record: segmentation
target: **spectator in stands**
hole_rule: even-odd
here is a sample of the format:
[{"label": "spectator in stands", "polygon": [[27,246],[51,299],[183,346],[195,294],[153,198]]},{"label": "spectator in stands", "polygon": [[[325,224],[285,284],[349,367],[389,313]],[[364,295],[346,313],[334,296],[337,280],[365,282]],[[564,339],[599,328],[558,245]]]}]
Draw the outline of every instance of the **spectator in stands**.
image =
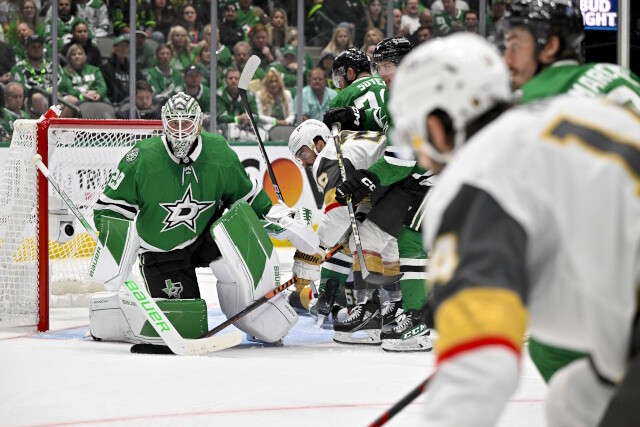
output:
[{"label": "spectator in stands", "polygon": [[332,77],[332,69],[335,58],[332,53],[324,53],[318,62],[317,67],[323,70],[327,87],[332,88],[330,89],[335,89],[335,85],[333,84]]},{"label": "spectator in stands", "polygon": [[[232,65],[233,61],[231,49],[230,49],[225,45],[220,43],[220,31],[218,27],[216,37],[216,45],[217,47],[216,52],[216,57],[217,63],[219,68],[225,69]],[[207,24],[204,28],[204,38],[203,40],[208,46],[211,42],[211,25]]]},{"label": "spectator in stands", "polygon": [[369,57],[370,61],[373,61],[373,54],[375,50],[377,43],[368,43],[363,46],[362,49],[367,55]]},{"label": "spectator in stands", "polygon": [[166,1],[168,0],[153,0],[152,14],[155,24],[155,28],[152,34],[152,38],[157,41],[160,40],[160,35],[162,35],[162,39],[161,43],[164,43],[167,39],[170,28],[176,23],[176,13],[171,4]]},{"label": "spectator in stands", "polygon": [[407,36],[409,32],[409,25],[401,26],[402,17],[403,15],[401,9],[393,8],[393,28],[394,36],[400,37],[403,36]]},{"label": "spectator in stands", "polygon": [[192,64],[193,61],[192,46],[188,39],[188,35],[186,29],[181,26],[177,25],[172,27],[169,33],[167,44],[172,48],[173,54],[172,63],[171,67],[179,71],[182,71]]},{"label": "spectator in stands", "polygon": [[197,21],[200,26],[204,28],[208,24],[210,24],[211,18],[210,20],[211,14],[211,0],[200,0],[194,4],[198,4],[197,11]]},{"label": "spectator in stands", "polygon": [[409,35],[411,35],[417,30],[420,25],[419,18],[419,0],[407,0],[406,5],[406,9],[401,19],[401,29]]},{"label": "spectator in stands", "polygon": [[[233,66],[226,70],[224,87],[220,87],[217,91],[216,95],[217,109],[217,121],[218,125],[223,132],[226,132],[226,127],[230,122],[243,127],[250,125],[248,116],[245,111],[241,100],[238,87],[239,79],[241,74],[239,70]],[[247,99],[252,112],[254,113],[254,119],[257,123],[258,119],[257,114],[258,109],[255,97],[251,92],[247,92]]]},{"label": "spectator in stands", "polygon": [[153,46],[147,42],[148,35],[146,31],[140,29],[135,31],[136,49],[136,66],[138,70],[142,72],[142,74],[146,76],[149,69],[151,69],[155,63],[155,51]]},{"label": "spectator in stands", "polygon": [[322,55],[329,53],[336,57],[343,51],[353,46],[350,33],[348,29],[343,26],[340,26],[335,29],[332,37],[329,43],[325,47],[322,51]]},{"label": "spectator in stands", "polygon": [[268,34],[265,26],[259,23],[253,27],[249,33],[250,43],[253,53],[261,59],[260,67],[264,70],[276,59],[275,50],[268,42]]},{"label": "spectator in stands", "polygon": [[239,42],[244,40],[244,30],[237,24],[237,5],[233,2],[228,2],[225,7],[222,21],[219,26],[220,32],[220,41],[230,49],[232,49]]},{"label": "spectator in stands", "polygon": [[[233,49],[233,63],[238,70],[243,71],[247,61],[251,57],[252,53],[251,47],[247,42],[241,41],[236,44]],[[261,79],[265,76],[265,71],[261,68],[259,66],[255,73],[253,79]]]},{"label": "spectator in stands", "polygon": [[6,41],[12,45],[16,45],[19,41],[18,40],[17,27],[20,23],[24,23],[30,27],[33,33],[37,34],[44,37],[45,31],[45,27],[44,23],[40,21],[38,11],[35,2],[32,0],[24,0],[21,4],[18,19],[10,22],[9,29],[6,35]]},{"label": "spectator in stands", "polygon": [[369,45],[377,45],[384,37],[383,33],[377,28],[372,28],[366,32],[364,42],[361,49],[366,52],[366,47]]},{"label": "spectator in stands", "polygon": [[165,100],[177,93],[177,89],[183,85],[182,73],[172,68],[170,64],[173,54],[170,46],[166,44],[161,44],[156,49],[155,55],[156,57],[156,66],[150,69],[148,73],[148,80],[156,97]]},{"label": "spectator in stands", "polygon": [[108,36],[109,28],[110,24],[108,10],[106,4],[101,0],[76,0],[77,8],[77,16],[88,24],[90,30],[94,37],[104,37]]},{"label": "spectator in stands", "polygon": [[[129,4],[129,0],[109,0],[109,8],[114,31],[115,35],[118,36],[129,32],[129,12],[130,8]],[[150,2],[138,0],[136,11],[136,28],[142,28],[150,34],[152,33],[156,25],[153,12],[152,7]]]},{"label": "spectator in stands", "polygon": [[491,10],[487,17],[486,21],[487,31],[487,35],[494,37],[499,33],[500,33],[499,29],[502,24],[503,20],[504,13],[506,9],[506,4],[505,0],[493,0],[491,4]]},{"label": "spectator in stands", "polygon": [[416,45],[424,42],[430,40],[433,36],[433,31],[431,26],[427,26],[423,25],[416,31],[415,35],[417,35],[417,41]]},{"label": "spectator in stands", "polygon": [[186,30],[188,35],[189,43],[196,44],[202,40],[203,36],[203,28],[197,18],[197,13],[196,8],[190,4],[185,6],[182,12],[181,24]]},{"label": "spectator in stands", "polygon": [[[66,56],[67,60],[67,64],[63,69],[62,78],[58,89],[61,94],[66,94],[65,101],[77,106],[81,102],[90,102],[101,101],[106,97],[107,91],[106,84],[103,76],[101,70],[97,67],[87,63],[87,58],[81,45],[77,44],[73,44],[68,49]],[[61,117],[73,117],[73,111],[65,106],[63,109]]]},{"label": "spectator in stands", "polygon": [[[302,91],[303,100],[302,111],[302,117],[303,121],[309,119],[314,119],[322,121],[325,112],[328,108],[330,103],[337,94],[336,91],[327,87],[325,73],[322,68],[316,67],[311,70],[309,78],[309,85],[305,86]],[[296,101],[293,105],[297,105]]]},{"label": "spectator in stands", "polygon": [[363,3],[359,0],[324,0],[322,8],[324,13],[337,24],[344,22],[348,23],[349,31],[353,34],[357,25],[365,14]]},{"label": "spectator in stands", "polygon": [[[129,39],[128,34],[114,38],[112,53],[102,67],[103,76],[107,86],[107,97],[113,104],[118,104],[128,99],[129,95],[129,79],[130,81],[128,56],[129,46]],[[136,69],[136,81],[144,78],[140,71]]]},{"label": "spectator in stands", "polygon": [[480,29],[478,28],[479,24],[478,12],[474,10],[465,10],[463,17],[464,27],[464,31],[478,33]]},{"label": "spectator in stands", "polygon": [[323,5],[323,0],[305,0],[305,13],[306,17],[305,28],[305,41],[307,46],[318,46],[323,47],[329,42],[336,24],[324,14]]},{"label": "spectator in stands", "polygon": [[[286,88],[291,92],[292,96],[296,97],[297,75],[298,64],[297,61],[297,48],[291,44],[284,47],[280,60],[272,63],[269,67],[274,68],[281,74]],[[306,81],[309,74],[309,70],[303,68],[303,80]]]},{"label": "spectator in stands", "polygon": [[433,14],[429,9],[425,8],[421,13],[420,11],[419,19],[420,25],[423,26],[428,26],[432,28],[433,28],[434,18],[433,19]]},{"label": "spectator in stands", "polygon": [[[201,73],[203,77],[202,83],[208,87],[210,87],[210,63],[211,55],[210,51],[211,49],[209,44],[202,40],[194,49],[195,52],[197,52],[194,60],[194,64],[199,68]],[[220,76],[223,68],[218,63],[217,75]],[[222,83],[223,79],[218,78],[216,85],[218,86]]]},{"label": "spectator in stands", "polygon": [[101,53],[99,49],[90,38],[88,25],[83,20],[77,20],[72,27],[72,37],[70,41],[61,48],[60,53],[65,57],[67,56],[67,52],[71,45],[76,44],[82,46],[86,56],[86,62],[91,65],[99,67],[102,61]]},{"label": "spectator in stands", "polygon": [[[49,102],[48,97],[38,92],[34,92],[32,88],[38,88],[47,92],[50,92],[53,80],[53,66],[51,62],[47,60],[44,54],[44,41],[40,35],[32,34],[26,39],[26,58],[15,65],[11,70],[12,79],[22,85],[25,92],[30,99],[29,103],[32,107],[34,114],[38,116],[45,113],[49,106]],[[63,71],[58,67],[58,73],[59,79]]]},{"label": "spectator in stands", "polygon": [[2,127],[6,134],[3,140],[9,140],[13,133],[13,124],[16,119],[29,119],[30,117],[23,109],[24,93],[24,89],[18,82],[9,82],[4,89],[4,103],[5,105],[2,111],[2,115],[0,119]]},{"label": "spectator in stands", "polygon": [[12,78],[11,73],[11,69],[16,63],[16,56],[13,48],[9,44],[4,42],[0,42],[0,83],[6,85]]},{"label": "spectator in stands", "polygon": [[33,29],[27,24],[23,22],[18,24],[16,28],[17,38],[17,44],[13,46],[17,62],[26,59],[26,43],[29,37],[34,34]]},{"label": "spectator in stands", "polygon": [[206,113],[210,112],[210,92],[208,87],[202,84],[202,74],[199,68],[195,65],[191,65],[184,70],[184,92],[194,98],[198,103],[202,111]]},{"label": "spectator in stands", "polygon": [[148,82],[144,80],[138,80],[136,83],[136,93],[135,97],[136,113],[136,118],[150,120],[156,120],[161,119],[161,104],[153,102],[153,90]]},{"label": "spectator in stands", "polygon": [[8,33],[11,22],[14,22],[18,20],[20,8],[20,2],[17,0],[3,0],[0,4],[0,23],[4,32],[4,33]]},{"label": "spectator in stands", "polygon": [[[57,40],[59,50],[72,39],[72,27],[79,19],[77,16],[77,8],[75,0],[58,0]],[[45,40],[48,42],[52,41],[55,36],[52,33],[51,19],[48,19],[45,28]]]},{"label": "spectator in stands", "polygon": [[269,21],[266,25],[268,36],[268,41],[269,45],[273,46],[278,54],[286,45],[290,43],[291,37],[291,30],[288,25],[286,10],[280,7],[276,7],[271,14]]},{"label": "spectator in stands", "polygon": [[260,17],[265,14],[262,9],[252,6],[253,0],[238,0],[237,3],[239,5],[239,9],[237,11],[237,25],[243,29],[244,34],[248,34],[250,29],[260,22]]},{"label": "spectator in stands", "polygon": [[[440,14],[444,13],[444,8],[443,1],[441,0],[435,0],[431,5],[430,9],[431,9],[432,14]],[[469,7],[468,3],[463,0],[455,0],[455,7],[460,10],[465,11],[469,9]]]},{"label": "spectator in stands", "polygon": [[360,21],[356,28],[355,43],[358,46],[365,44],[365,36],[366,32],[373,28],[379,29],[382,33],[386,33],[386,18],[382,10],[382,4],[380,0],[368,0],[365,16]]},{"label": "spectator in stands", "polygon": [[258,90],[256,99],[259,122],[263,128],[267,131],[275,126],[281,125],[293,125],[295,120],[295,113],[292,95],[284,86],[284,82],[279,72],[274,69],[269,69],[262,80],[260,90]]},{"label": "spectator in stands", "polygon": [[455,6],[455,0],[443,0],[444,11],[443,13],[434,15],[434,28],[439,35],[443,35],[462,30],[464,26],[463,16],[465,12]]},{"label": "spectator in stands", "polygon": [[[304,64],[306,69],[309,70],[313,68],[314,66],[313,60],[307,51],[303,49],[304,55]],[[298,33],[296,28],[291,28],[290,31],[291,36],[290,40],[290,44],[296,48],[297,50],[298,42],[298,36],[297,38]]]}]

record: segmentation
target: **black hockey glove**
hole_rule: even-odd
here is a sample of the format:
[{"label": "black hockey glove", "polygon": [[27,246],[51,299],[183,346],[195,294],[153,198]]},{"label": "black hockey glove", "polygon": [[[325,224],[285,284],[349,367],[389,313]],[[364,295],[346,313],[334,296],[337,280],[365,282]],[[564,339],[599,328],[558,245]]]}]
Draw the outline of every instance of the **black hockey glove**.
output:
[{"label": "black hockey glove", "polygon": [[363,130],[366,114],[364,109],[358,109],[354,107],[346,107],[342,108],[334,108],[326,111],[323,118],[323,122],[330,128],[335,123],[340,123],[341,129],[346,130],[358,131]]},{"label": "black hockey glove", "polygon": [[346,205],[346,200],[349,195],[352,199],[352,203],[357,204],[374,191],[380,184],[379,179],[372,173],[365,169],[358,169],[360,170],[355,170],[351,177],[336,187],[336,199],[341,205]]}]

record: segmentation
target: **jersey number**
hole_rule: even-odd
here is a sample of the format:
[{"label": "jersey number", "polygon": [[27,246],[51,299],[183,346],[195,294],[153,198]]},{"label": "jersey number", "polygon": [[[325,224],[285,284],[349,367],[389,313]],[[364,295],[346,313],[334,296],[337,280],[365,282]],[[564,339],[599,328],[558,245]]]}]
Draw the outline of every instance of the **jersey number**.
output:
[{"label": "jersey number", "polygon": [[[377,98],[374,92],[369,91],[354,100],[354,105],[360,109],[365,108],[365,103],[368,102],[369,104],[369,109],[376,109],[380,108]],[[384,99],[384,88],[380,92],[380,99]]]}]

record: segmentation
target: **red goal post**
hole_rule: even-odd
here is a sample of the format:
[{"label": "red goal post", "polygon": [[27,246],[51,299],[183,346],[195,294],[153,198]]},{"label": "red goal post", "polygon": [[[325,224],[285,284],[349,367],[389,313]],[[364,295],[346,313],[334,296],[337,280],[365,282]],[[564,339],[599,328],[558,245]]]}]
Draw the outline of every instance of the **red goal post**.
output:
[{"label": "red goal post", "polygon": [[86,305],[90,294],[101,289],[99,285],[87,280],[88,265],[95,246],[92,240],[32,163],[31,158],[38,152],[60,186],[76,205],[92,226],[93,206],[103,190],[109,176],[125,153],[138,141],[161,132],[162,121],[134,120],[94,120],[57,118],[56,111],[52,108],[40,120],[19,120],[15,121],[12,140],[4,165],[0,171],[0,327],[25,326],[37,325],[39,331],[49,330],[49,305]]}]

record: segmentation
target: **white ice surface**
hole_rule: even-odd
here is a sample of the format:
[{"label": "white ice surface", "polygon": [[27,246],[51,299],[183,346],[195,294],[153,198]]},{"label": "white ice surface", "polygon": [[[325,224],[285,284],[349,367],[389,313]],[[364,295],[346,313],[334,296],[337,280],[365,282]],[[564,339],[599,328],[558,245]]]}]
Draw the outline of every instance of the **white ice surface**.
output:
[{"label": "white ice surface", "polygon": [[[0,330],[0,426],[253,426],[366,426],[428,376],[434,369],[433,353],[388,353],[377,347],[339,345],[332,341],[332,330],[314,330],[311,317],[302,317],[286,338],[282,347],[265,347],[245,342],[240,346],[206,356],[189,357],[130,354],[128,344],[95,342],[83,336],[88,332],[87,308],[53,309],[51,331],[39,334],[25,329]],[[520,386],[503,413],[498,426],[544,426],[543,407],[547,387],[526,355],[523,359]],[[209,305],[209,328],[225,320],[219,308],[215,291],[215,279],[207,270],[198,271],[203,294]],[[390,426],[428,425],[428,414],[423,411],[422,396],[386,423]],[[290,253],[282,250],[283,269],[290,268]]]}]

